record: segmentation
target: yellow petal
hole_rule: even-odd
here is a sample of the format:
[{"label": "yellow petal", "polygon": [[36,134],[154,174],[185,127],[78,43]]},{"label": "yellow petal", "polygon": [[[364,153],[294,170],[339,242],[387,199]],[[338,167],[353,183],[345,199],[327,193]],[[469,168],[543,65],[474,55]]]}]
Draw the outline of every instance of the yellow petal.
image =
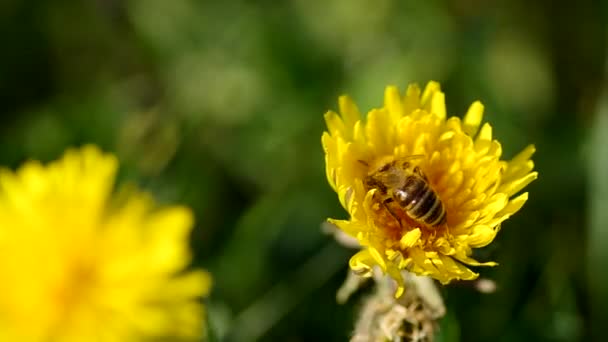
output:
[{"label": "yellow petal", "polygon": [[[462,124],[460,118],[456,117],[451,117],[446,120],[445,128],[444,126],[444,132],[451,131],[455,133],[459,133],[462,132]],[[457,136],[453,134],[452,136]]]},{"label": "yellow petal", "polygon": [[516,157],[516,158],[508,163],[504,173],[503,178],[504,182],[508,182],[510,181],[524,176],[532,171],[534,167],[534,162],[529,159],[520,158]]},{"label": "yellow petal", "polygon": [[[439,255],[439,259],[442,262],[445,272],[460,279],[467,280],[472,280],[477,278],[478,274],[474,272],[465,266],[453,260],[452,257],[441,255]],[[439,263],[434,260],[433,260],[436,265]]]},{"label": "yellow petal", "polygon": [[490,124],[489,123],[485,123],[482,127],[478,134],[476,138],[476,142],[489,141],[493,140],[492,139],[492,128]]},{"label": "yellow petal", "polygon": [[431,107],[431,101],[433,97],[436,92],[440,92],[440,87],[439,83],[434,81],[431,81],[427,83],[427,84],[421,98],[421,106],[428,111],[430,111]]},{"label": "yellow petal", "polygon": [[[353,141],[361,146],[365,146],[366,144],[366,140],[364,128],[362,127],[362,123],[361,121],[357,121],[354,126],[353,129]],[[364,157],[366,156],[361,156],[365,159],[368,159]]]},{"label": "yellow petal", "polygon": [[390,265],[392,266],[388,268],[386,272],[389,275],[396,281],[397,285],[396,291],[394,295],[396,299],[401,297],[403,293],[405,288],[405,284],[401,273],[401,270],[393,264]]},{"label": "yellow petal", "polygon": [[349,265],[352,271],[356,274],[363,277],[371,277],[372,273],[372,268],[375,264],[374,259],[370,254],[369,250],[365,249],[360,251],[351,257],[349,261]]},{"label": "yellow petal", "polygon": [[393,86],[389,86],[385,88],[384,99],[384,105],[388,110],[391,115],[395,121],[403,115],[403,109],[400,95],[397,87]]},{"label": "yellow petal", "polygon": [[497,214],[500,215],[507,215],[505,214],[511,215],[515,213],[521,209],[527,200],[528,198],[528,192],[526,192],[513,199],[511,199],[507,205],[502,211]]},{"label": "yellow petal", "polygon": [[364,230],[365,230],[365,226],[360,223],[355,221],[347,220],[328,219],[328,222],[336,226],[341,229],[345,233],[354,237],[356,237],[358,233],[359,233]]},{"label": "yellow petal", "polygon": [[472,224],[476,222],[480,215],[480,211],[472,211],[469,215],[464,218],[464,220],[463,220],[454,227],[455,230],[459,230],[470,227]]},{"label": "yellow petal", "polygon": [[492,196],[480,209],[482,216],[494,214],[499,212],[504,209],[508,202],[508,195],[501,193],[497,193]]},{"label": "yellow petal", "polygon": [[329,133],[333,136],[341,135],[342,136],[347,136],[344,123],[341,117],[336,113],[332,111],[328,111],[324,116]]},{"label": "yellow petal", "polygon": [[421,229],[417,228],[405,233],[400,240],[400,247],[403,249],[407,249],[412,247],[417,243],[418,243],[421,236]]},{"label": "yellow petal", "polygon": [[156,269],[171,271],[184,267],[190,260],[190,255],[187,249],[187,240],[193,224],[193,214],[188,208],[175,206],[163,209],[154,213],[149,216],[146,226],[148,237],[147,245],[149,250],[146,254],[149,262],[155,264]]},{"label": "yellow petal", "polygon": [[322,145],[325,152],[326,176],[329,183],[332,188],[336,191],[336,171],[335,167],[331,161],[330,158],[334,157],[337,153],[336,148],[336,143],[334,139],[325,131],[322,136]]},{"label": "yellow petal", "polygon": [[445,177],[441,178],[436,187],[443,189],[447,189],[442,192],[442,197],[446,198],[450,197],[460,189],[464,179],[464,174],[462,170],[459,170],[453,173],[446,172]]},{"label": "yellow petal", "polygon": [[373,153],[377,156],[387,155],[392,152],[396,122],[392,121],[389,114],[386,110],[373,109],[375,110],[370,111],[367,118],[366,129],[366,139],[369,145],[373,149]]},{"label": "yellow petal", "polygon": [[395,298],[399,298],[403,295],[405,288],[403,284],[398,283],[397,290],[396,288]]},{"label": "yellow petal", "polygon": [[172,298],[183,298],[205,296],[210,292],[213,282],[211,274],[203,270],[195,270],[171,279],[163,288],[161,294],[169,300]]},{"label": "yellow petal", "polygon": [[477,261],[476,260],[471,258],[466,255],[461,253],[456,253],[453,257],[459,261],[468,265],[475,266],[487,266],[491,267],[499,265],[495,262],[486,262],[482,263]]},{"label": "yellow petal", "polygon": [[361,117],[359,110],[356,105],[349,96],[339,96],[339,105],[341,117],[343,118],[345,127],[347,130],[351,131],[356,122],[360,121]]},{"label": "yellow petal", "polygon": [[445,96],[443,92],[438,91],[433,94],[431,101],[430,112],[437,115],[441,120],[442,120],[446,119],[447,113],[445,102]]},{"label": "yellow petal", "polygon": [[422,275],[429,275],[437,278],[440,274],[436,267],[435,267],[430,259],[426,255],[424,251],[420,248],[415,247],[410,249],[409,252],[410,257],[413,259],[413,263],[417,266],[422,270],[420,273]]},{"label": "yellow petal", "polygon": [[482,121],[483,117],[484,106],[479,101],[475,101],[469,108],[464,118],[463,125],[463,131],[470,136],[474,136],[476,134],[479,127]]},{"label": "yellow petal", "polygon": [[476,225],[472,227],[471,232],[467,237],[466,235],[466,241],[471,247],[475,248],[479,248],[483,247],[487,245],[493,241],[497,233],[497,229],[494,228],[487,225]]},{"label": "yellow petal", "polygon": [[416,109],[420,108],[420,89],[417,84],[410,84],[407,89],[406,94],[404,98],[402,107],[405,115],[409,115],[411,113]]},{"label": "yellow petal", "polygon": [[527,175],[534,169],[534,163],[531,159],[523,162],[516,165],[508,164],[505,169],[504,173],[502,177],[502,183],[508,183],[514,180],[518,179]]},{"label": "yellow petal", "polygon": [[456,251],[455,249],[447,239],[443,237],[439,237],[433,242],[433,246],[437,249],[438,253],[440,253],[444,255],[451,255],[455,253]]},{"label": "yellow petal", "polygon": [[498,189],[499,192],[502,192],[510,196],[518,192],[538,177],[538,172],[532,172],[521,178],[517,179],[505,184],[501,185]]},{"label": "yellow petal", "polygon": [[340,201],[343,207],[348,210],[351,209],[352,207],[352,201],[354,200],[353,191],[352,187],[347,185],[340,185],[338,189],[338,193]]},{"label": "yellow petal", "polygon": [[476,210],[480,206],[481,206],[484,201],[486,197],[486,193],[481,193],[465,202],[460,205],[459,208],[460,210],[469,211]]},{"label": "yellow petal", "polygon": [[386,271],[387,267],[387,266],[384,259],[382,255],[376,248],[372,247],[368,247],[368,249],[369,253],[376,263],[381,267],[383,271]]},{"label": "yellow petal", "polygon": [[524,162],[530,159],[530,157],[534,154],[536,150],[535,145],[529,145],[517,155],[508,163],[511,165],[516,165]]}]

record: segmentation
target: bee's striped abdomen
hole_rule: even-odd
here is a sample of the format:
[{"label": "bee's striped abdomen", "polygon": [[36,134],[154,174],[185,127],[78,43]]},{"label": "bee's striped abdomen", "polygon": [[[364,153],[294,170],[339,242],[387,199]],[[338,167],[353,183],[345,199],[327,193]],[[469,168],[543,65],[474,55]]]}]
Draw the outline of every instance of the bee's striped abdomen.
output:
[{"label": "bee's striped abdomen", "polygon": [[401,189],[397,190],[394,195],[397,201],[412,219],[425,225],[431,227],[435,227],[444,224],[446,219],[445,209],[441,201],[435,192],[425,180],[417,175],[413,174],[407,177]]}]

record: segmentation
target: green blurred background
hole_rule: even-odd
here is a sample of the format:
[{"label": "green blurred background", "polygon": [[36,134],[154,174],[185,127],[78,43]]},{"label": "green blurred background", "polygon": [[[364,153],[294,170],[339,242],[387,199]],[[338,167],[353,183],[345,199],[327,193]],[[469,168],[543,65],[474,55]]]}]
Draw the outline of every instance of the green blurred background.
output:
[{"label": "green blurred background", "polygon": [[409,1],[387,0],[205,1],[127,0],[36,1],[2,0],[0,4],[0,164],[15,167],[30,157],[47,161],[57,158],[65,148],[91,142],[118,154],[122,162],[121,181],[135,181],[165,203],[184,203],[194,208],[198,222],[192,238],[196,264],[211,270],[216,281],[208,304],[211,335],[213,341],[344,341],[349,337],[362,294],[345,305],[336,305],[335,292],[344,279],[351,250],[344,249],[320,231],[326,217],[346,217],[326,182],[320,136],[324,129],[323,112],[336,106],[337,95],[349,92],[364,110],[381,105],[384,86],[392,83],[403,89],[410,82],[440,81],[446,94],[449,114],[461,115],[472,101],[480,99],[508,158],[531,142],[537,145],[536,165],[541,177],[528,188],[532,195],[523,210],[504,224],[496,242],[475,255],[484,260],[498,260],[500,267],[478,270],[499,284],[495,294],[482,294],[463,283],[442,288],[449,311],[443,322],[439,341],[557,341],[602,340],[608,320],[608,103],[606,84],[607,3],[600,1]]}]

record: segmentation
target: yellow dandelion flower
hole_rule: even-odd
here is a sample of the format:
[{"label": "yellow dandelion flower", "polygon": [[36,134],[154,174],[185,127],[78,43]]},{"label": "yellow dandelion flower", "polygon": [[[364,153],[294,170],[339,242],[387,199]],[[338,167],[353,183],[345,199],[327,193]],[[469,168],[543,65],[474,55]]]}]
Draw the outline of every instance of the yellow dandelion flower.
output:
[{"label": "yellow dandelion flower", "polygon": [[163,339],[200,339],[204,334],[204,308],[199,299],[209,291],[211,279],[205,271],[184,271],[190,261],[188,240],[193,221],[192,213],[185,207],[156,207],[148,195],[134,191],[118,196],[111,195],[118,164],[114,156],[103,153],[92,145],[78,150],[70,150],[59,160],[45,166],[35,161],[25,163],[18,171],[0,170],[0,341],[139,341]]},{"label": "yellow dandelion flower", "polygon": [[519,210],[527,200],[528,194],[515,195],[537,177],[531,157],[536,148],[530,145],[510,161],[501,160],[502,149],[500,143],[492,138],[492,127],[487,123],[482,125],[483,105],[479,102],[473,102],[463,120],[457,117],[446,118],[445,96],[437,82],[430,82],[422,93],[417,85],[410,85],[402,98],[395,87],[386,87],[383,107],[371,110],[364,120],[351,98],[342,95],[339,100],[340,115],[330,110],[325,116],[328,132],[323,133],[322,142],[325,153],[327,179],[351,217],[347,220],[329,219],[335,225],[358,240],[363,249],[350,259],[351,270],[368,277],[373,266],[377,265],[398,282],[397,296],[401,295],[403,288],[402,270],[432,277],[445,284],[455,279],[471,280],[479,276],[464,265],[481,266],[493,266],[493,262],[481,263],[471,258],[472,249],[486,246],[494,239],[502,222]]}]

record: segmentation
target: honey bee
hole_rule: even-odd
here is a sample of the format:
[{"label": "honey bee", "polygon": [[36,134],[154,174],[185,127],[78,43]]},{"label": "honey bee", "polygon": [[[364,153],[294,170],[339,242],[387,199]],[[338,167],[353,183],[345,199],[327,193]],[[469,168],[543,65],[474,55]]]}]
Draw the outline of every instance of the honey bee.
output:
[{"label": "honey bee", "polygon": [[[367,189],[376,189],[381,197],[381,203],[396,220],[401,226],[401,221],[396,213],[391,208],[389,204],[395,202],[398,206],[410,219],[428,228],[436,228],[446,224],[446,211],[444,206],[437,194],[430,185],[427,177],[417,165],[413,165],[410,161],[423,156],[419,155],[412,155],[405,158],[390,161],[381,165],[376,169],[371,169],[365,178],[364,183]],[[365,165],[369,166],[366,162],[360,161]]]}]

